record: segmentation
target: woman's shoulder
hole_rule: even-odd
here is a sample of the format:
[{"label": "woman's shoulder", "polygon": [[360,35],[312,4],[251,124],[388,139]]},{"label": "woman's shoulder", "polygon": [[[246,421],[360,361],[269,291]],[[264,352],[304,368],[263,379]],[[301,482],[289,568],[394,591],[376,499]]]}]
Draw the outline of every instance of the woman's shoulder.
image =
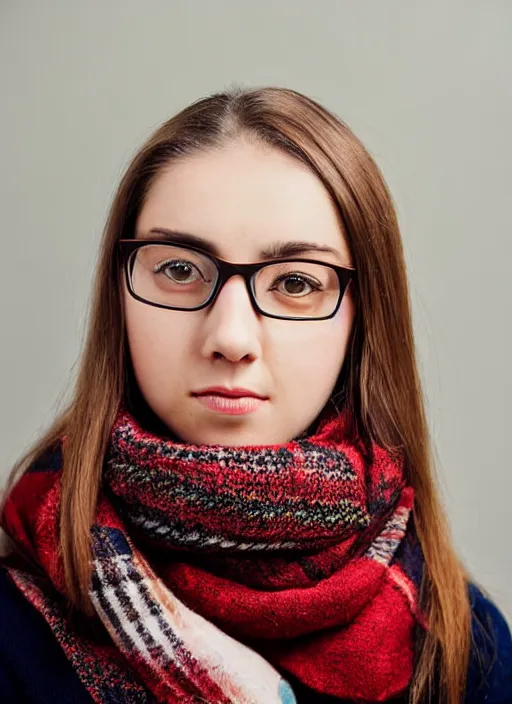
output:
[{"label": "woman's shoulder", "polygon": [[468,587],[471,607],[472,623],[472,646],[467,685],[466,704],[510,704],[512,700],[512,639],[510,627],[504,615],[497,606],[477,585],[470,583]]},{"label": "woman's shoulder", "polygon": [[12,704],[22,702],[29,704],[53,704],[64,701],[74,704],[90,704],[92,700],[89,694],[83,687],[47,623],[19,591],[10,577],[6,568],[0,562],[0,701],[4,704]]}]

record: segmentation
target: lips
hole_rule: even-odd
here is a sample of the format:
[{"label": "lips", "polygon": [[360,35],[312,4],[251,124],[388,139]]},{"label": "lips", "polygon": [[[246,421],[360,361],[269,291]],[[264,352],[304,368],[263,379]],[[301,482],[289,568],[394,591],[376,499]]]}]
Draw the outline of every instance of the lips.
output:
[{"label": "lips", "polygon": [[238,416],[251,414],[259,410],[266,402],[266,400],[252,396],[233,397],[223,396],[219,394],[208,394],[204,395],[199,395],[195,396],[198,402],[210,411],[226,415],[233,415]]},{"label": "lips", "polygon": [[267,397],[249,389],[238,387],[234,388],[230,388],[219,386],[214,386],[195,392],[191,395],[198,396],[209,396],[213,395],[222,396],[230,398],[252,397],[260,399],[266,399]]}]

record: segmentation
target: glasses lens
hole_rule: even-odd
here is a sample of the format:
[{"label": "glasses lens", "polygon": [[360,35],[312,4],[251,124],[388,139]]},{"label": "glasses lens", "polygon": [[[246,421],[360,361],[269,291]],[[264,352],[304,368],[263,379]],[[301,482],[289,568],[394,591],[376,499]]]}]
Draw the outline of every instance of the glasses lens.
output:
[{"label": "glasses lens", "polygon": [[130,278],[134,293],[149,302],[179,308],[194,308],[200,305],[207,299],[215,285],[218,275],[217,268],[211,259],[194,251],[176,246],[163,244],[147,244],[134,251],[130,264]]},{"label": "glasses lens", "polygon": [[313,318],[319,318],[331,315],[337,306],[340,295],[340,285],[336,271],[328,265],[295,261],[270,264],[259,270],[253,280],[253,291],[258,304],[263,311],[272,315],[302,319]]}]

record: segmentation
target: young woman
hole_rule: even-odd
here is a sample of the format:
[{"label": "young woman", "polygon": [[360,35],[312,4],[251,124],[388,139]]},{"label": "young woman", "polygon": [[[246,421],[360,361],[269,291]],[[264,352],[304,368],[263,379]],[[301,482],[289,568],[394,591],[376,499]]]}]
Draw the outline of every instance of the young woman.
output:
[{"label": "young woman", "polygon": [[469,575],[454,552],[436,486],[416,361],[402,245],[391,198],[376,164],[346,125],[318,104],[291,89],[267,88],[218,94],[194,103],[161,126],[133,159],[117,191],[103,236],[88,335],[72,401],[39,442],[15,467],[3,500],[2,525],[12,544],[0,573],[0,689],[2,702],[187,702],[272,704],[276,702],[512,702],[512,643],[504,616]]}]

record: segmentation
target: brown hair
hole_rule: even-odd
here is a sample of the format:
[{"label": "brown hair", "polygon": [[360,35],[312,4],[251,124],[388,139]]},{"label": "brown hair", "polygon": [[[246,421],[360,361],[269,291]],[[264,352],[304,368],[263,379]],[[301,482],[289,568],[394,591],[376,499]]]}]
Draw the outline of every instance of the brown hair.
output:
[{"label": "brown hair", "polygon": [[271,87],[251,90],[235,89],[199,100],[160,126],[134,157],[122,179],[114,199],[104,231],[94,289],[88,331],[72,399],[45,434],[15,466],[10,481],[65,434],[61,513],[61,547],[70,604],[88,614],[93,612],[88,592],[91,571],[89,531],[94,519],[102,465],[111,428],[122,399],[135,392],[129,366],[118,258],[115,249],[117,239],[133,237],[135,221],[154,179],[171,160],[222,145],[244,135],[287,152],[307,165],[322,181],[337,205],[357,272],[357,310],[351,346],[335,391],[350,406],[357,430],[384,446],[404,449],[408,478],[416,493],[415,520],[426,564],[420,599],[429,616],[430,628],[419,648],[409,702],[429,701],[434,687],[440,701],[457,704],[463,699],[470,647],[470,609],[467,590],[468,574],[454,552],[434,475],[434,465],[415,353],[407,279],[401,240],[392,200],[377,165],[357,138],[342,121],[312,100],[292,90]]}]

